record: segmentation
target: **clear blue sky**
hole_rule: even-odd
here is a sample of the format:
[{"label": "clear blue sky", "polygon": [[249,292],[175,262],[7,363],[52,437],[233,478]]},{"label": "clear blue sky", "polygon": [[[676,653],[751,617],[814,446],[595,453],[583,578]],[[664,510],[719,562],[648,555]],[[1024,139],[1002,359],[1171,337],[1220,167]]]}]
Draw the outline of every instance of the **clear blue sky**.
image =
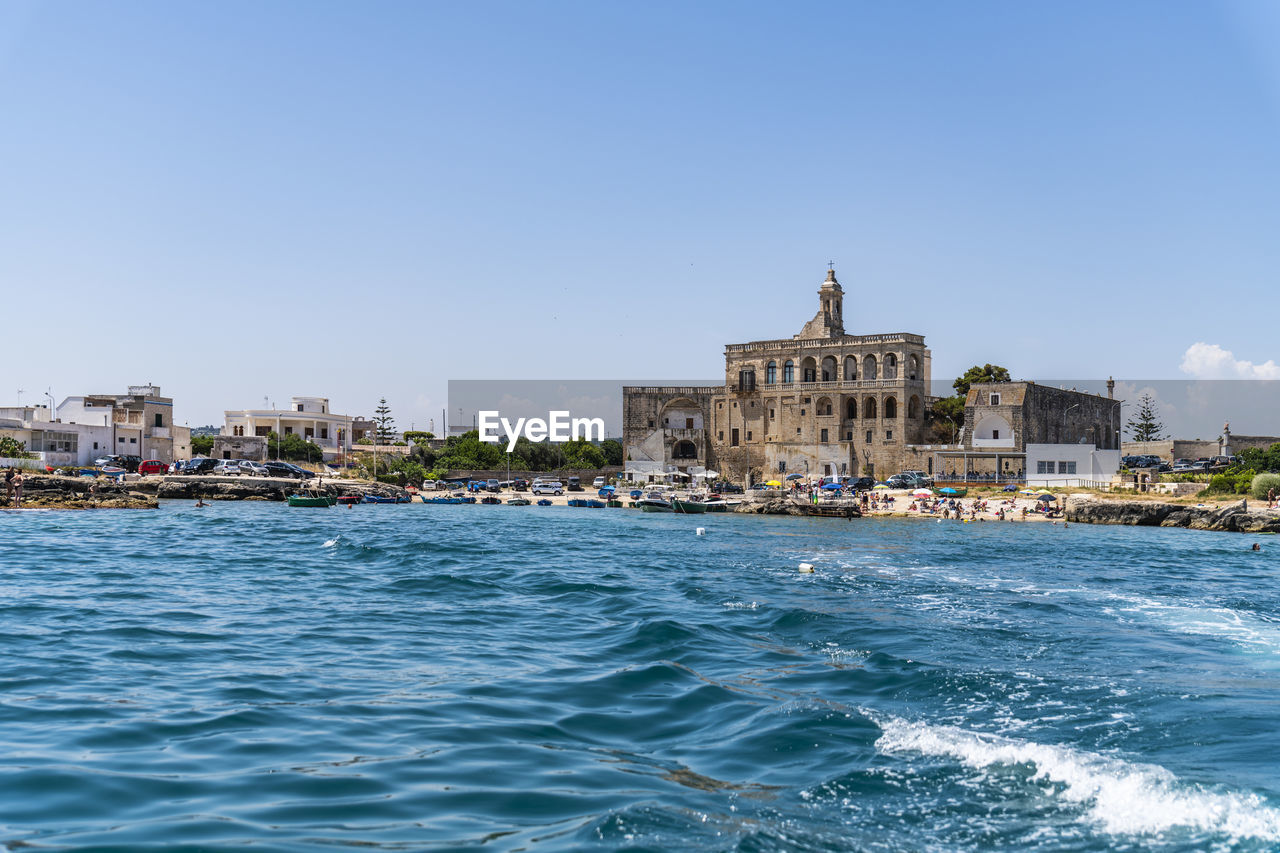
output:
[{"label": "clear blue sky", "polygon": [[175,397],[179,421],[221,424],[221,412],[300,394],[330,396],[337,411],[366,414],[385,395],[403,427],[439,417],[448,378],[718,377],[725,343],[793,335],[811,315],[829,258],[846,289],[846,325],[854,332],[912,331],[927,335],[937,376],[953,376],[975,361],[1006,364],[1017,377],[1264,375],[1278,352],[1280,238],[1280,21],[1274,3],[1111,2],[1031,3],[177,2],[0,2],[0,261],[8,370],[0,400],[107,391],[150,380]]}]

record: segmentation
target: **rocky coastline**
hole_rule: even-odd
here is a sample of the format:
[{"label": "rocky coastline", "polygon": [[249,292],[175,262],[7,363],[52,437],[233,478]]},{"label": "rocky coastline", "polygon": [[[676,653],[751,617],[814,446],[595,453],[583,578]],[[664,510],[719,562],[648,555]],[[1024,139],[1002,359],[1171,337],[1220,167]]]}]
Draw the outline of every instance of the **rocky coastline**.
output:
[{"label": "rocky coastline", "polygon": [[282,502],[301,489],[334,497],[371,495],[401,498],[409,493],[400,487],[381,483],[342,481],[300,483],[296,480],[276,478],[187,477],[181,476],[147,477],[121,482],[109,477],[77,477],[28,473],[25,477],[22,509],[155,509],[161,500],[193,500],[220,501],[253,500]]},{"label": "rocky coastline", "polygon": [[1073,498],[1067,502],[1065,517],[1068,522],[1138,526],[1178,527],[1199,530],[1252,533],[1280,533],[1280,515],[1259,508],[1249,509],[1244,501],[1228,505],[1200,506],[1137,500],[1108,500]]}]

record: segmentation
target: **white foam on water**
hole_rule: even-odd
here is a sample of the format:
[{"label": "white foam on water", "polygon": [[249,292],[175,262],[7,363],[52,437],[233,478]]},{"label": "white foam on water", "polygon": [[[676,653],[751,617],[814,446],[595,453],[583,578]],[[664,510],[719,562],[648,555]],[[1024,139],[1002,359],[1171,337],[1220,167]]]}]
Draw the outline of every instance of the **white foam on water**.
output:
[{"label": "white foam on water", "polygon": [[722,606],[728,609],[749,609],[754,610],[758,608],[759,606],[758,602],[752,601],[753,602],[727,601],[722,603]]},{"label": "white foam on water", "polygon": [[1055,785],[1047,791],[1086,808],[1086,819],[1112,834],[1154,834],[1179,828],[1225,834],[1233,837],[1280,841],[1280,811],[1255,794],[1217,792],[1182,782],[1161,766],[1131,762],[1078,749],[968,731],[957,727],[926,724],[889,716],[867,714],[883,731],[875,746],[882,753],[916,752],[923,755],[955,758],[967,767],[983,770],[996,766],[1030,765],[1035,768],[1031,779]]},{"label": "white foam on water", "polygon": [[1280,624],[1254,615],[1224,607],[1207,606],[1199,607],[1134,596],[1114,595],[1113,599],[1123,603],[1115,609],[1123,613],[1133,613],[1159,623],[1174,632],[1223,640],[1255,653],[1280,655]]},{"label": "white foam on water", "polygon": [[324,542],[322,547],[327,548],[331,548],[336,547],[340,539],[336,537],[335,538],[328,540]]}]

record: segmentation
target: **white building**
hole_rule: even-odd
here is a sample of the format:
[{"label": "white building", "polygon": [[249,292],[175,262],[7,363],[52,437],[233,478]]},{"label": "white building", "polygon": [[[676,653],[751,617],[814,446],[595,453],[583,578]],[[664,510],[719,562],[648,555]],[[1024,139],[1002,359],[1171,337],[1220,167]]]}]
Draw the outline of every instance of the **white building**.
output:
[{"label": "white building", "polygon": [[52,418],[48,406],[0,407],[0,433],[23,443],[27,452],[32,453],[43,465],[56,466],[90,465],[95,458],[112,452],[114,429],[110,422],[110,410],[106,411],[105,418],[93,419],[98,422],[64,423]]},{"label": "white building", "polygon": [[330,409],[328,397],[292,397],[289,409],[273,409],[225,411],[225,423],[222,429],[223,436],[265,436],[274,431],[278,436],[298,435],[320,447],[327,462],[335,459],[351,450],[353,417],[334,413]]},{"label": "white building", "polygon": [[1084,486],[1096,483],[1109,483],[1120,467],[1120,450],[1102,450],[1089,443],[1072,444],[1029,444],[1025,445],[1026,459],[1026,482],[1033,486]]}]

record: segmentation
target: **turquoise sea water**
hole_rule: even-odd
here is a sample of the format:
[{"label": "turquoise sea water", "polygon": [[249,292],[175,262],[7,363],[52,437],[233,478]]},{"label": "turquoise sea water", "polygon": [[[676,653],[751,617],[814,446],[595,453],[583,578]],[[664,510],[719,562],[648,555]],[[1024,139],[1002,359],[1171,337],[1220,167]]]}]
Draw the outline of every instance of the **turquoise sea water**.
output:
[{"label": "turquoise sea water", "polygon": [[946,850],[1280,850],[1280,542],[1201,532],[1107,527],[659,515],[623,510],[411,505],[319,510],[258,503],[172,504],[154,512],[0,513],[0,844],[68,849],[537,849]]}]

